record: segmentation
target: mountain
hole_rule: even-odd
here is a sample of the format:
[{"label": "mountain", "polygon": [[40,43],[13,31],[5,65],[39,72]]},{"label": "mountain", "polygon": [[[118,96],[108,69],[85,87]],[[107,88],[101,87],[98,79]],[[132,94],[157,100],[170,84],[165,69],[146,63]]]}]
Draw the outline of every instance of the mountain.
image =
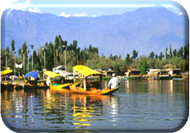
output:
[{"label": "mountain", "polygon": [[105,56],[109,56],[111,52],[114,55],[122,55],[123,58],[125,58],[128,52],[131,56],[134,49],[138,51],[139,55],[149,55],[150,52],[153,51],[158,54],[161,52],[165,52],[165,48],[172,45],[172,49],[176,48],[177,50],[188,42],[188,33],[189,29],[187,16],[178,15],[170,11],[163,7],[150,7],[146,8],[140,8],[132,12],[127,12],[120,15],[113,15],[97,17],[68,17],[68,18],[56,16],[51,14],[43,13],[34,13],[26,11],[14,10],[7,10],[3,13],[2,18],[2,23],[1,27],[2,31],[2,47],[10,46],[11,40],[14,39],[16,46],[16,50],[21,47],[24,42],[26,41],[28,45],[33,44],[37,48],[44,45],[47,42],[54,42],[55,36],[60,35],[62,36],[63,40],[67,40],[69,45],[74,40],[78,40],[78,46],[82,48],[87,47],[91,44],[91,45],[99,48],[99,54],[103,53]]}]

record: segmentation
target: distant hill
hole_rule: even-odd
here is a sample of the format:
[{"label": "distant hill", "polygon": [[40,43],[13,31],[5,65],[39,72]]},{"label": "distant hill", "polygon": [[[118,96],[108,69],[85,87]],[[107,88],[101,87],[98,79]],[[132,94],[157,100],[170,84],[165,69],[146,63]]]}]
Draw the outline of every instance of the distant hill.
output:
[{"label": "distant hill", "polygon": [[99,53],[108,56],[112,53],[114,55],[122,55],[123,58],[125,58],[128,52],[131,56],[134,49],[138,51],[139,55],[149,55],[150,52],[153,51],[158,54],[161,52],[165,52],[165,48],[172,45],[172,49],[176,48],[177,50],[188,42],[188,20],[187,16],[178,15],[170,11],[163,7],[152,7],[148,8],[140,8],[135,11],[123,13],[122,15],[113,15],[97,17],[68,17],[68,18],[56,16],[51,14],[43,13],[42,14],[25,11],[15,10],[7,10],[3,13],[2,20],[2,45],[4,48],[9,45],[10,47],[11,40],[14,39],[16,44],[16,51],[26,41],[28,45],[33,44],[38,48],[48,42],[54,41],[56,35],[61,35],[63,39],[68,41],[68,46],[74,40],[78,40],[78,46],[82,48],[87,47],[91,44],[94,46],[99,48]]}]

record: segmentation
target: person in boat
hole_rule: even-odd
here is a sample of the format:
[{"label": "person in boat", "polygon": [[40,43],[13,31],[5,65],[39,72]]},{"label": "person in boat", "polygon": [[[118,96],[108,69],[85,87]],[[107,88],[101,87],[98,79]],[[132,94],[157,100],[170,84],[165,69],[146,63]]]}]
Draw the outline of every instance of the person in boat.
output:
[{"label": "person in boat", "polygon": [[108,84],[108,88],[112,89],[118,87],[119,83],[118,77],[117,79],[114,72],[112,75],[112,77],[109,82]]},{"label": "person in boat", "polygon": [[51,79],[48,75],[46,81],[47,86],[50,86],[51,80]]}]

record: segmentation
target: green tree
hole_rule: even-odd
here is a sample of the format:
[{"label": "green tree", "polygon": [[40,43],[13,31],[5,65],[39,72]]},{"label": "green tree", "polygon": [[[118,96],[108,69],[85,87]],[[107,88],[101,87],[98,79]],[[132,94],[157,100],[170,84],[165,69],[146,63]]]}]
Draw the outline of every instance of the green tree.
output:
[{"label": "green tree", "polygon": [[21,53],[21,48],[19,48],[18,52],[18,56],[21,57],[22,51]]},{"label": "green tree", "polygon": [[156,59],[151,58],[150,57],[147,61],[149,67],[155,69],[156,67],[155,62],[156,64]]},{"label": "green tree", "polygon": [[162,60],[163,56],[162,52],[160,52],[160,54],[159,59]]},{"label": "green tree", "polygon": [[13,39],[11,42],[11,51],[14,51],[15,49],[15,41]]},{"label": "green tree", "polygon": [[131,60],[130,55],[128,52],[127,55],[125,59],[125,63],[126,65],[130,65],[131,64]]},{"label": "green tree", "polygon": [[156,53],[155,58],[156,59],[158,59],[158,55]]},{"label": "green tree", "polygon": [[112,61],[113,59],[112,52],[109,57]]},{"label": "green tree", "polygon": [[26,58],[27,52],[26,54],[27,47],[27,43],[25,41],[24,44],[22,46],[22,57],[24,53],[25,56]]},{"label": "green tree", "polygon": [[138,51],[134,50],[133,49],[133,54],[132,59],[135,60],[136,59],[138,55]]},{"label": "green tree", "polygon": [[177,50],[175,48],[173,51],[173,56],[177,56]]},{"label": "green tree", "polygon": [[178,50],[177,55],[177,56],[183,58],[183,47],[182,47]]},{"label": "green tree", "polygon": [[8,55],[10,51],[9,50],[9,46],[7,46],[5,51]]},{"label": "green tree", "polygon": [[51,41],[47,46],[46,51],[46,64],[48,64],[46,67],[46,69],[51,70],[52,70],[52,69],[54,66],[54,62],[52,61],[54,58],[54,51],[53,47],[54,47]]},{"label": "green tree", "polygon": [[187,60],[188,60],[189,50],[189,42],[188,44],[184,46],[184,57],[183,58]]},{"label": "green tree", "polygon": [[167,54],[168,48],[166,46],[165,55],[165,59],[169,58],[168,57]]},{"label": "green tree", "polygon": [[146,72],[148,67],[147,60],[145,57],[141,59],[139,66],[142,74],[146,74],[144,73]]},{"label": "green tree", "polygon": [[60,37],[56,36],[54,42],[54,51],[55,49],[54,54],[54,65],[57,66],[58,64],[57,57],[58,59],[58,52],[60,51],[58,51],[60,47],[59,46],[59,38]]},{"label": "green tree", "polygon": [[169,58],[172,58],[172,46],[170,44],[170,51]]},{"label": "green tree", "polygon": [[156,54],[152,51],[149,56],[149,58],[152,58],[153,59],[155,55]]}]

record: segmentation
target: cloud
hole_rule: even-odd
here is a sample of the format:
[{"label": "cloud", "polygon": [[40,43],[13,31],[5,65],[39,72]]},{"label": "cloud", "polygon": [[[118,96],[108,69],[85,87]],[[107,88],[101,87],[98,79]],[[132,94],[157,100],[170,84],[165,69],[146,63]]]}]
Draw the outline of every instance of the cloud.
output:
[{"label": "cloud", "polygon": [[184,15],[184,13],[183,12],[179,12],[178,15]]},{"label": "cloud", "polygon": [[[13,4],[13,1],[10,8],[20,10],[24,10],[28,7],[30,6],[31,1],[29,0],[27,0],[23,3],[21,3]],[[15,2],[15,1],[14,0],[14,2]]]},{"label": "cloud", "polygon": [[82,12],[84,13],[75,14],[72,16],[79,17],[86,17],[87,16],[86,12]]},{"label": "cloud", "polygon": [[58,16],[68,17],[72,16],[77,17],[86,17],[87,16],[86,12],[81,13],[72,15],[68,14],[67,14],[64,12],[63,12]]},{"label": "cloud", "polygon": [[31,1],[29,0],[27,0],[23,3],[19,3],[15,4],[11,3],[6,9],[11,8],[12,9],[26,11],[27,9],[28,8],[29,8],[29,9],[28,10],[29,12],[42,13],[42,11],[36,7],[32,8],[30,8],[29,7],[30,7]]},{"label": "cloud", "polygon": [[96,17],[96,15],[92,15],[92,17]]},{"label": "cloud", "polygon": [[72,16],[69,14],[65,14],[67,13],[63,12],[58,16],[68,17]]},{"label": "cloud", "polygon": [[36,7],[34,8],[33,9],[31,8],[28,9],[29,12],[42,13],[42,11]]}]

